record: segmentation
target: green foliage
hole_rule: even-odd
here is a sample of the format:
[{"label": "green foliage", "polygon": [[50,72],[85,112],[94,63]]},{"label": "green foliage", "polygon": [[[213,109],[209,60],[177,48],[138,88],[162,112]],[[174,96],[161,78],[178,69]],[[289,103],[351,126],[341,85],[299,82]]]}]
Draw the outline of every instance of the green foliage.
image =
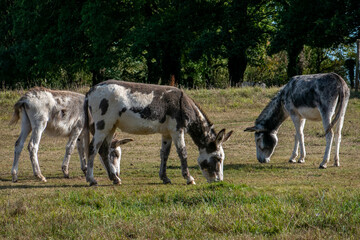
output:
[{"label": "green foliage", "polygon": [[[271,85],[279,85],[287,82],[288,78],[284,76],[284,64],[287,64],[287,76],[302,73],[325,71],[333,71],[344,73],[341,66],[344,62],[340,57],[332,57],[334,48],[352,43],[359,35],[360,3],[356,0],[336,1],[315,0],[316,2],[307,0],[271,1],[258,0],[254,1],[214,0],[195,1],[187,0],[142,0],[138,1],[120,0],[101,1],[57,0],[40,1],[20,0],[5,0],[0,2],[0,80],[3,86],[14,88],[28,87],[36,85],[65,88],[72,85],[93,84],[108,78],[120,78],[126,80],[168,85],[171,80],[175,80],[175,84],[187,87],[218,87],[237,86],[243,81],[261,81]],[[342,48],[337,51],[346,56]],[[283,56],[283,51],[287,52],[287,60]],[[272,55],[281,52],[280,57]]]},{"label": "green foliage", "polygon": [[[303,51],[304,45],[320,48],[325,48],[336,47],[341,43],[345,43],[352,36],[359,36],[359,16],[360,12],[359,7],[359,1],[351,0],[340,2],[336,0],[317,0],[313,1],[307,0],[292,0],[288,1],[278,1],[277,23],[276,32],[271,42],[270,54],[283,50],[287,51],[289,62],[287,72],[288,77],[298,74],[303,74],[303,69],[300,53]],[[315,66],[318,71],[320,66]]]},{"label": "green foliage", "polygon": [[195,46],[189,54],[195,59],[207,54],[209,59],[213,56],[227,59],[227,66],[229,74],[229,81],[233,87],[242,82],[244,73],[248,63],[253,61],[261,50],[261,46],[265,44],[269,33],[272,31],[272,16],[274,9],[272,2],[266,1],[223,1],[212,5],[213,11],[210,12],[210,21],[204,24],[205,28],[200,32],[199,36],[193,44]]}]

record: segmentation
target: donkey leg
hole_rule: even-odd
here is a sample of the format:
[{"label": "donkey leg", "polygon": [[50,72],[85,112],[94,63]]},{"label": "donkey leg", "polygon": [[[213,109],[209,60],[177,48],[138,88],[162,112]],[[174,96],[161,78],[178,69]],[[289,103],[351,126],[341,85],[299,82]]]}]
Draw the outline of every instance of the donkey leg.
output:
[{"label": "donkey leg", "polygon": [[85,175],[86,176],[87,167],[86,162],[85,152],[84,147],[84,138],[82,134],[78,137],[77,141],[77,148],[79,156],[80,164],[81,169]]},{"label": "donkey leg", "polygon": [[334,166],[338,167],[340,166],[339,155],[341,139],[341,133],[343,125],[344,120],[344,116],[341,116],[339,120],[338,121],[337,126],[335,132],[335,139],[334,137],[335,143],[335,151],[334,162]]},{"label": "donkey leg", "polygon": [[296,159],[298,155],[299,141],[296,133],[295,135],[295,139],[294,148],[291,156],[289,160],[289,162],[294,163],[296,163]]},{"label": "donkey leg", "polygon": [[18,168],[19,160],[24,144],[25,141],[27,137],[31,131],[31,126],[28,118],[26,114],[22,114],[21,132],[20,135],[15,144],[14,159],[12,169],[11,171],[12,175],[12,180],[13,182],[17,182],[18,178],[17,173],[18,175]]},{"label": "donkey leg", "polygon": [[166,170],[167,162],[169,154],[170,153],[172,140],[170,136],[164,136],[163,134],[162,139],[162,145],[160,153],[161,161],[159,175],[160,179],[162,180],[164,184],[171,184],[171,180],[167,177]]},{"label": "donkey leg", "polygon": [[300,153],[300,158],[298,159],[298,163],[304,163],[305,161],[306,153],[304,139],[304,133],[303,133],[306,120],[304,119],[300,119],[299,138],[299,143],[301,152]]},{"label": "donkey leg", "polygon": [[181,164],[182,174],[185,179],[187,179],[187,184],[196,184],[193,177],[190,175],[189,170],[187,164],[187,153],[185,143],[184,135],[184,131],[183,130],[179,130],[178,132],[172,135],[172,138],[176,147],[178,155],[181,161]]},{"label": "donkey leg", "polygon": [[36,124],[36,127],[33,127],[33,131],[28,145],[28,148],[33,169],[34,176],[38,178],[43,182],[47,182],[46,178],[41,174],[40,166],[39,165],[38,158],[37,154],[41,137],[42,134],[46,127],[46,123],[45,121],[41,121]]},{"label": "donkey leg", "polygon": [[64,158],[62,165],[62,170],[65,178],[69,178],[69,169],[68,171],[69,166],[70,158],[73,151],[75,147],[76,141],[78,138],[81,132],[81,129],[77,129],[73,131],[70,136],[68,142],[66,146],[66,150]]},{"label": "donkey leg", "polygon": [[[108,171],[109,176],[111,180],[115,179],[114,180],[114,184],[120,183],[120,179],[116,177],[115,171],[114,169],[110,169],[113,171],[109,171],[109,149],[115,130],[116,130],[115,123],[110,121],[106,123],[102,120],[96,124],[96,128],[95,133],[91,142],[89,146],[89,156],[87,169],[86,174],[86,179],[90,184],[90,186],[97,185],[97,183],[93,175],[93,169],[94,159],[97,153],[99,152],[102,162],[103,160],[104,165]],[[110,173],[114,174],[110,176]],[[115,176],[114,178],[111,176]]]},{"label": "donkey leg", "polygon": [[[333,140],[333,131],[332,129],[325,135],[326,141],[326,147],[324,156],[322,161],[319,167],[320,169],[324,169],[327,168],[327,164],[330,158],[330,153]],[[330,124],[331,116],[327,116],[329,117],[323,117],[323,124],[324,130],[326,130]]]},{"label": "donkey leg", "polygon": [[86,174],[86,181],[90,183],[90,186],[97,185],[97,181],[94,178],[93,173],[93,169],[94,159],[99,150],[99,149],[103,142],[105,138],[105,136],[104,134],[100,134],[97,132],[95,132],[95,135],[94,135],[92,140],[89,145],[89,156]]},{"label": "donkey leg", "polygon": [[[304,140],[304,136],[303,131],[306,119],[301,119],[299,116],[294,114],[295,115],[291,115],[291,118],[294,124],[296,131],[296,138],[298,142],[300,149],[300,156],[298,160],[298,163],[304,163],[305,161],[306,154]],[[297,149],[296,142],[296,140],[295,142],[294,151],[296,146]]]},{"label": "donkey leg", "polygon": [[99,153],[104,166],[105,166],[107,172],[110,180],[113,180],[113,184],[121,184],[121,179],[117,176],[116,171],[116,166],[113,165],[109,160],[109,151],[112,139],[113,139],[113,135],[115,131],[115,128],[104,140],[99,150]]}]

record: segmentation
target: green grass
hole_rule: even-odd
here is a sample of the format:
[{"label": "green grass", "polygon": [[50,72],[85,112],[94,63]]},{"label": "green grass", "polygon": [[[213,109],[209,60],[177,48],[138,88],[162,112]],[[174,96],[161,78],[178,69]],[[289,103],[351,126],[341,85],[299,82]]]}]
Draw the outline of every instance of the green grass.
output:
[{"label": "green grass", "polygon": [[19,133],[19,125],[7,127],[12,114],[12,106],[20,95],[16,92],[0,92],[0,104],[2,137],[0,143],[0,238],[5,239],[251,239],[358,239],[360,235],[360,165],[358,158],[360,138],[360,102],[356,97],[350,100],[343,131],[340,159],[341,167],[330,167],[325,170],[318,169],[325,149],[325,139],[321,136],[323,131],[321,123],[307,122],[305,129],[305,140],[307,155],[306,164],[291,164],[287,162],[293,147],[294,129],[290,119],[283,124],[278,134],[279,144],[269,164],[259,164],[256,159],[254,136],[242,130],[250,126],[267,103],[279,89],[244,88],[240,89],[186,91],[190,96],[201,104],[218,130],[224,128],[235,131],[232,137],[224,146],[226,156],[224,170],[224,183],[207,184],[196,162],[197,148],[187,135],[187,143],[190,171],[198,185],[188,187],[181,175],[180,162],[173,147],[168,163],[168,174],[173,184],[164,186],[158,178],[161,135],[140,136],[118,133],[122,137],[133,137],[135,141],[123,146],[123,156],[121,166],[122,186],[113,186],[98,160],[96,160],[94,174],[99,183],[98,187],[89,187],[80,169],[77,153],[73,153],[70,165],[70,179],[62,178],[61,165],[67,140],[43,136],[39,151],[39,159],[42,172],[47,179],[47,183],[38,182],[33,176],[26,147],[20,159],[18,183],[12,183],[10,171],[12,166],[14,145]]}]

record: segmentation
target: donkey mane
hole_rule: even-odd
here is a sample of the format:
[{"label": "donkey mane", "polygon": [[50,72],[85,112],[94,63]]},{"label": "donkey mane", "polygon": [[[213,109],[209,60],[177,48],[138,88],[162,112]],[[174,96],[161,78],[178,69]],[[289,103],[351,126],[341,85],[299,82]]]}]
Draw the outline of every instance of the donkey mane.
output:
[{"label": "donkey mane", "polygon": [[195,105],[199,110],[201,114],[202,114],[209,125],[210,126],[214,125],[213,124],[210,120],[207,115],[202,108],[196,101],[189,97],[193,102]]},{"label": "donkey mane", "polygon": [[264,130],[271,131],[277,129],[286,118],[284,108],[283,110],[282,103],[282,97],[283,89],[281,89],[271,100],[268,104],[263,110],[255,122],[255,125],[261,124],[266,129]]},{"label": "donkey mane", "polygon": [[186,125],[186,130],[189,134],[193,140],[196,145],[200,148],[205,148],[210,142],[214,141],[216,137],[216,133],[213,127],[213,123],[209,119],[198,103],[188,96],[183,94],[180,101],[182,101],[181,106],[183,114],[185,114],[183,117],[187,118],[189,122]]}]

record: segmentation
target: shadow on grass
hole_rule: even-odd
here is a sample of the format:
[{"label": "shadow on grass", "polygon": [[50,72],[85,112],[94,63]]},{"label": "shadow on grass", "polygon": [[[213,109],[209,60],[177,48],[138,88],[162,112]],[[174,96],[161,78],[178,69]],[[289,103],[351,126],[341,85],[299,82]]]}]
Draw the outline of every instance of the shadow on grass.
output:
[{"label": "shadow on grass", "polygon": [[11,185],[1,186],[0,185],[0,190],[13,189],[38,189],[57,188],[83,188],[89,186],[87,185],[82,184],[70,185],[50,185],[46,184],[42,185],[35,185],[23,184],[15,183]]},{"label": "shadow on grass", "polygon": [[[169,165],[171,166],[167,166],[167,169],[181,169],[181,166]],[[191,166],[188,166],[189,169],[199,169],[199,166],[195,165]]]},{"label": "shadow on grass", "polygon": [[[159,182],[134,183],[133,182],[131,183],[127,182],[120,185],[114,185],[110,180],[108,184],[99,184],[96,186],[92,186],[90,187],[88,183],[79,184],[65,183],[54,184],[44,183],[37,181],[33,179],[23,179],[19,181],[22,181],[20,182],[13,183],[12,180],[8,179],[0,178],[0,182],[7,182],[7,185],[0,186],[0,192],[1,190],[12,189],[40,189],[63,188],[84,188],[95,189],[101,187],[112,187],[116,186],[121,187],[121,185],[131,185],[138,186],[142,185],[157,186],[161,186],[166,185],[159,180]],[[172,183],[168,185],[186,185],[185,181],[184,183]],[[65,178],[57,177],[49,177],[46,179],[63,179]],[[28,182],[35,182],[33,184],[33,185]],[[21,182],[25,182],[27,182],[27,183],[22,184]]]},{"label": "shadow on grass", "polygon": [[267,164],[255,163],[251,164],[247,163],[248,164],[225,164],[224,167],[224,171],[229,170],[271,170],[283,170],[294,169],[295,164],[277,165],[271,164]]},{"label": "shadow on grass", "polygon": [[[42,183],[40,180],[36,180],[33,178],[23,178],[14,184],[11,179],[4,178],[0,178],[0,182],[6,182],[7,185],[4,185],[0,186],[0,192],[1,190],[12,189],[40,189],[61,188],[84,188],[89,187],[88,183],[85,182],[80,184],[75,184],[70,181],[73,180],[79,180],[82,178],[80,177],[76,177],[68,179],[67,179],[63,177],[51,176],[53,177],[47,177],[47,180],[52,179],[56,179],[63,180],[66,182],[61,182],[57,184],[46,183]],[[92,188],[114,186],[114,185],[110,183],[108,184],[103,184],[92,187]]]},{"label": "shadow on grass", "polygon": [[[224,171],[229,170],[244,170],[248,169],[259,170],[267,170],[286,169],[294,169],[297,164],[285,163],[282,165],[268,163],[268,164],[255,163],[237,164],[226,164],[226,162],[225,161],[224,167]],[[180,166],[170,165],[172,166],[167,166],[167,169],[181,169],[181,166]],[[194,165],[192,166],[188,166],[189,169],[194,169],[198,170],[200,169],[198,165]]]}]

